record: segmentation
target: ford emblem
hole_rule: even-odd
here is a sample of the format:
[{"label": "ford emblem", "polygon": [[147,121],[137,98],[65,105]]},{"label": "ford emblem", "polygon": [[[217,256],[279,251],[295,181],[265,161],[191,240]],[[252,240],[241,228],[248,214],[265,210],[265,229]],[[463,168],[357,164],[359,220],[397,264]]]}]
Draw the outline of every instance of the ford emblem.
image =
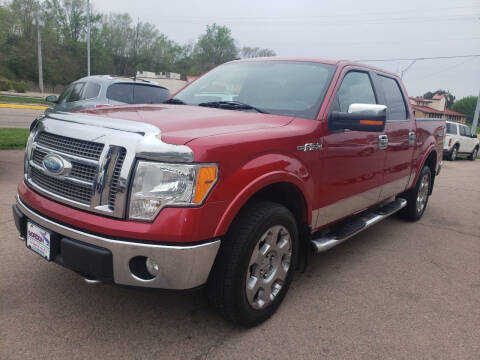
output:
[{"label": "ford emblem", "polygon": [[[50,155],[45,156],[42,162],[43,167],[49,172],[56,175],[59,175],[63,173],[65,168],[72,167],[69,163],[59,156],[54,154],[50,154]],[[70,166],[66,166],[66,164],[70,165]]]}]

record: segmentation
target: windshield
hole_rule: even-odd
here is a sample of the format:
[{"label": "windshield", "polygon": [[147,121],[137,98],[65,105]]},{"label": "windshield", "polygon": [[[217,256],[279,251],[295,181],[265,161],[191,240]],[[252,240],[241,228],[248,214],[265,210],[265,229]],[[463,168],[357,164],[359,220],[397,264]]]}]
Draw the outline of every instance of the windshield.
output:
[{"label": "windshield", "polygon": [[249,105],[268,113],[312,119],[316,118],[324,96],[335,70],[335,66],[326,64],[307,62],[277,61],[257,61],[253,62],[235,62],[219,66],[196,81],[176,95],[174,99],[178,99],[189,105],[197,105],[211,102],[228,101],[234,101]]}]

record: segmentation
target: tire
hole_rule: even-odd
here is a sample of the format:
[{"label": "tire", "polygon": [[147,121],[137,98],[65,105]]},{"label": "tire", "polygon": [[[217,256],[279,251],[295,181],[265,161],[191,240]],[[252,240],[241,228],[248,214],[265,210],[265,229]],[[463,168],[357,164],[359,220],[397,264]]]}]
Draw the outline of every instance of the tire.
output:
[{"label": "tire", "polygon": [[399,216],[404,219],[408,221],[416,221],[420,219],[424,213],[427,206],[432,182],[432,173],[430,167],[425,165],[422,169],[416,184],[414,188],[399,196],[407,199],[407,205],[399,212]]},{"label": "tire", "polygon": [[478,153],[478,147],[475,147],[473,151],[469,156],[469,160],[474,161],[476,160]]},{"label": "tire", "polygon": [[453,146],[452,150],[449,155],[448,160],[453,161],[457,158],[458,152],[458,145],[454,145],[454,148]]},{"label": "tire", "polygon": [[244,207],[230,228],[226,237],[223,241],[211,272],[207,287],[209,304],[226,319],[246,327],[252,327],[268,319],[277,310],[288,290],[297,261],[299,249],[299,234],[296,220],[290,211],[282,205],[266,201],[253,201]]}]

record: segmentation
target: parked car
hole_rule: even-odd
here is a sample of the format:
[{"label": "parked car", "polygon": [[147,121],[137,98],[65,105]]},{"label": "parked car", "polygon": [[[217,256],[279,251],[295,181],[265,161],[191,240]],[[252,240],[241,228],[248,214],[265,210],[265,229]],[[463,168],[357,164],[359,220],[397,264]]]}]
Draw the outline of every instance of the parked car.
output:
[{"label": "parked car", "polygon": [[445,127],[443,120],[416,121],[400,78],[389,72],[345,61],[273,59],[231,61],[210,71],[160,106],[105,107],[74,113],[51,113],[33,125],[26,149],[24,180],[20,183],[13,213],[20,236],[27,246],[48,260],[74,270],[89,281],[178,290],[197,288],[206,284],[209,302],[225,318],[245,326],[252,326],[270,318],[285,297],[295,269],[306,257],[307,251],[323,252],[395,213],[410,221],[418,220],[424,214],[436,177],[440,173]]},{"label": "parked car", "polygon": [[56,104],[51,108],[47,109],[47,113],[53,111],[75,111],[98,107],[128,104],[157,104],[162,103],[170,97],[170,91],[164,87],[149,81],[137,80],[126,78],[116,78],[106,75],[96,75],[82,78],[70,84],[61,94],[58,98],[55,95],[47,96],[46,101]]},{"label": "parked car", "polygon": [[471,133],[471,130],[468,126],[454,122],[446,121],[446,135],[443,152],[445,158],[448,160],[454,161],[459,154],[468,155],[468,157],[471,161],[476,160],[479,149],[479,140],[477,136]]}]

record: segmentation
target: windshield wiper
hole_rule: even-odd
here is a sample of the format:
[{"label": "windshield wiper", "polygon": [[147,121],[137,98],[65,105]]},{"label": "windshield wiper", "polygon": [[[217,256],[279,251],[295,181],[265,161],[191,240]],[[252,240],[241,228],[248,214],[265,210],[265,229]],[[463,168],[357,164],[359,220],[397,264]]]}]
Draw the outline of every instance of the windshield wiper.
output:
[{"label": "windshield wiper", "polygon": [[187,104],[183,101],[179,99],[173,98],[170,99],[164,102],[166,104],[172,104],[185,105]]},{"label": "windshield wiper", "polygon": [[268,114],[269,113],[265,111],[255,107],[251,105],[236,101],[212,101],[214,102],[209,102],[199,103],[198,106],[209,107],[225,109],[242,110],[254,110],[260,113]]}]

